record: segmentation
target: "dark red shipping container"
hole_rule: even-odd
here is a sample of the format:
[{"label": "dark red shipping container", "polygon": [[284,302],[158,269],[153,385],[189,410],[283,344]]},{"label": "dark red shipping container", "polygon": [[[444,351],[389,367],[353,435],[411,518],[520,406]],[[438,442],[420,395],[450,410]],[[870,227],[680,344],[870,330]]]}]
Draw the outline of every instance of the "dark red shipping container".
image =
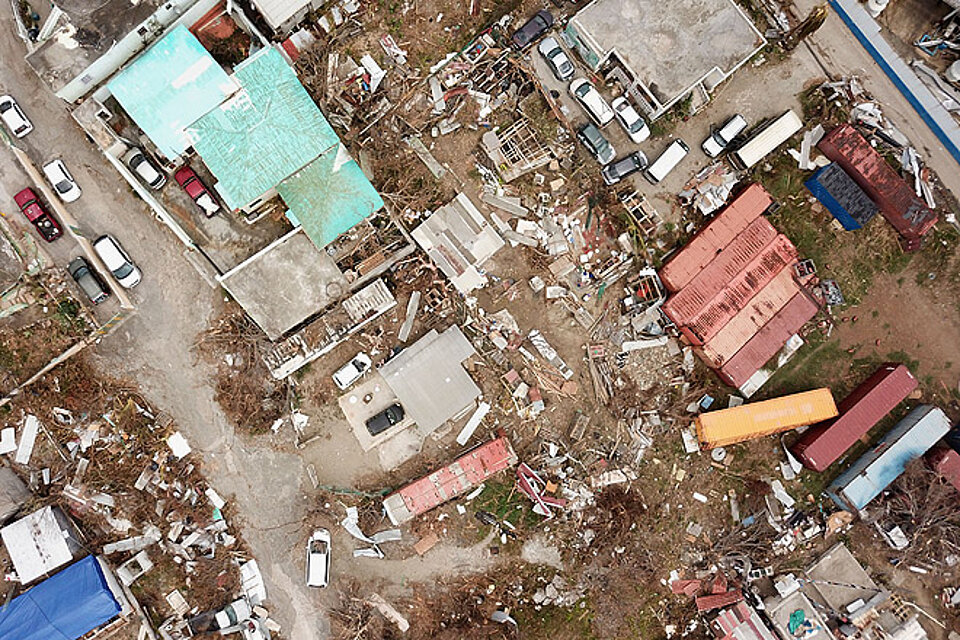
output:
[{"label": "dark red shipping container", "polygon": [[883,216],[905,239],[919,239],[930,230],[938,220],[937,214],[930,210],[922,200],[917,197],[914,191],[851,124],[843,124],[824,136],[817,146],[829,159],[839,164],[871,199],[878,205]]},{"label": "dark red shipping container", "polygon": [[729,204],[707,225],[702,229],[675,255],[659,271],[660,279],[671,292],[679,291],[716,257],[717,253],[733,241],[748,225],[761,216],[772,203],[772,198],[760,184],[751,184]]},{"label": "dark red shipping container", "polygon": [[739,388],[783,348],[789,338],[796,333],[810,320],[815,316],[819,309],[818,304],[802,291],[792,299],[731,358],[715,371],[723,381],[734,387]]},{"label": "dark red shipping container", "polygon": [[786,236],[781,234],[758,256],[704,306],[694,315],[683,320],[682,324],[689,328],[689,333],[699,339],[693,344],[701,344],[712,338],[772,280],[786,269],[792,269],[796,263],[798,256],[796,249]]},{"label": "dark red shipping container", "polygon": [[948,481],[960,492],[960,453],[949,447],[939,447],[931,450],[926,456],[927,461],[931,468],[940,474]]},{"label": "dark red shipping container", "polygon": [[696,277],[666,301],[663,306],[664,311],[676,324],[685,324],[687,319],[699,312],[739,274],[743,272],[757,257],[764,253],[772,242],[777,238],[778,232],[765,218],[757,218],[729,244],[718,252],[714,260],[698,273]]},{"label": "dark red shipping container", "polygon": [[791,451],[806,467],[821,472],[838,459],[857,441],[910,394],[918,385],[917,380],[904,365],[897,363],[885,363],[846,397],[838,406],[839,417],[812,427],[791,447]]},{"label": "dark red shipping container", "polygon": [[[764,287],[732,318],[709,340],[702,345],[693,348],[709,366],[718,367],[731,358],[787,305],[801,291],[792,269],[784,269]],[[692,334],[686,327],[678,327],[682,334],[690,338]]]}]

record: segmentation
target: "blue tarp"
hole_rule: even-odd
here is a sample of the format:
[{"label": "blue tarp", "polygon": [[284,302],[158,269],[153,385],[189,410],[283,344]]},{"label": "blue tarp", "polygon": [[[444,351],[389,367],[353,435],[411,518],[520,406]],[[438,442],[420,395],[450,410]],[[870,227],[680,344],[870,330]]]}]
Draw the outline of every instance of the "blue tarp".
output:
[{"label": "blue tarp", "polygon": [[836,163],[832,163],[820,169],[804,183],[806,187],[842,225],[847,231],[859,229],[877,213],[877,206],[843,169]]},{"label": "blue tarp", "polygon": [[109,621],[120,613],[121,608],[108,587],[102,571],[95,557],[88,556],[35,586],[13,600],[5,608],[0,606],[0,637],[4,640],[74,640]]}]

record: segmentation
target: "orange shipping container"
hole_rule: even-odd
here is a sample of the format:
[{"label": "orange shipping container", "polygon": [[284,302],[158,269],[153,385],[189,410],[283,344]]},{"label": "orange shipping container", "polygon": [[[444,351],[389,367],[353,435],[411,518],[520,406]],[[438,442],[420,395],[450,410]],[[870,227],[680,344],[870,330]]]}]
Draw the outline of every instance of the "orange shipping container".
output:
[{"label": "orange shipping container", "polygon": [[720,446],[726,446],[759,437],[784,431],[830,419],[839,415],[831,392],[827,387],[813,390],[772,399],[705,413],[698,416],[695,423],[698,437],[703,447],[708,449]]},{"label": "orange shipping container", "polygon": [[[748,304],[726,323],[722,329],[711,339],[701,346],[695,348],[700,357],[711,367],[720,367],[731,358],[779,312],[800,290],[794,279],[793,268],[786,267],[752,298]],[[690,337],[684,327],[680,327],[681,332]]]},{"label": "orange shipping container", "polygon": [[772,204],[772,198],[760,184],[751,184],[660,269],[659,276],[666,287],[673,292],[679,291],[716,257],[718,251],[725,247]]}]

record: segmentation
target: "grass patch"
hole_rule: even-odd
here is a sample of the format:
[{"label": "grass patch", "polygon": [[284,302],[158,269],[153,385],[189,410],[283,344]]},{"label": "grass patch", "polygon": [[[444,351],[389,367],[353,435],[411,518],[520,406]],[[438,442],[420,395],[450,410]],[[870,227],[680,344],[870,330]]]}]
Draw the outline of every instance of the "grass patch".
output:
[{"label": "grass patch", "polygon": [[[518,529],[523,529],[535,526],[541,521],[541,517],[533,512],[528,500],[516,487],[514,483],[500,482],[487,482],[485,490],[475,499],[474,504],[477,509],[487,511],[495,515],[500,520],[507,520]],[[486,527],[482,527],[482,534],[486,535]]]},{"label": "grass patch", "polygon": [[593,612],[589,606],[588,600],[584,599],[576,606],[569,608],[550,606],[541,607],[539,611],[535,610],[531,607],[518,610],[514,612],[519,628],[523,630],[524,637],[533,638],[549,638],[559,640],[593,640],[598,639],[592,629]]}]

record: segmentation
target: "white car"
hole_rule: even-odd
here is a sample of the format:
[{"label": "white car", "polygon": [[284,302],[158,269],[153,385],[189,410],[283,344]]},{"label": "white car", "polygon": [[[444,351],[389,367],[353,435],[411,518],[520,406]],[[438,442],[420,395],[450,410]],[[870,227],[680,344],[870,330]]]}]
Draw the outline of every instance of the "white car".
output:
[{"label": "white car", "polygon": [[0,96],[0,117],[16,138],[22,138],[31,132],[34,127],[15,100],[9,95]]},{"label": "white car", "polygon": [[342,390],[346,390],[366,373],[372,367],[372,360],[366,353],[360,352],[355,356],[345,365],[333,374],[333,379],[338,388]]},{"label": "white car", "polygon": [[587,80],[579,78],[572,81],[569,86],[569,93],[577,100],[588,115],[599,127],[603,127],[614,119],[614,112],[598,90]]},{"label": "white car", "polygon": [[322,528],[314,531],[307,543],[306,584],[311,587],[326,587],[329,583],[330,572],[331,550],[330,544],[331,538],[328,530]]},{"label": "white car", "polygon": [[78,199],[81,195],[81,190],[79,186],[64,164],[61,159],[56,159],[47,164],[42,167],[43,172],[48,180],[54,188],[60,198],[65,202],[72,202]]},{"label": "white car", "polygon": [[112,236],[104,235],[94,240],[93,247],[105,265],[120,285],[126,288],[131,288],[139,284],[142,278],[141,273],[117,241]]},{"label": "white car", "polygon": [[617,118],[633,142],[639,144],[649,138],[650,134],[650,130],[643,118],[637,112],[634,108],[624,96],[620,96],[612,102],[612,106]]},{"label": "white car", "polygon": [[538,46],[539,53],[548,64],[556,78],[561,81],[565,81],[571,78],[575,74],[575,69],[572,63],[555,38],[551,37],[547,37],[542,40]]}]

